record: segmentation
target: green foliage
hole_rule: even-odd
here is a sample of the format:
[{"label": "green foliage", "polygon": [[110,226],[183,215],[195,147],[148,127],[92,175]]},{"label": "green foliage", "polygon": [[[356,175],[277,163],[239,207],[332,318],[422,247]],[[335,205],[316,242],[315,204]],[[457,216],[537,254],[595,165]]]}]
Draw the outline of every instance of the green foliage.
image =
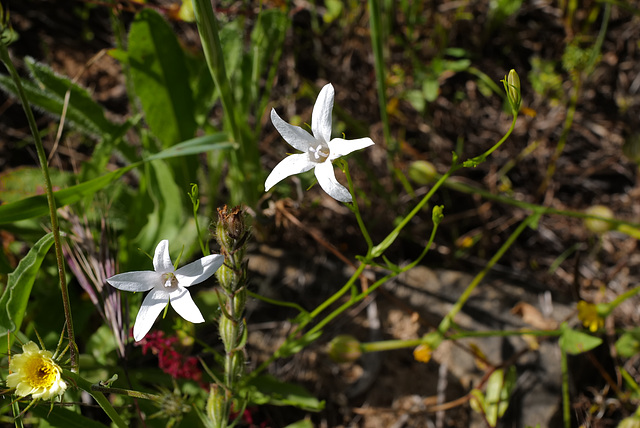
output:
[{"label": "green foliage", "polygon": [[252,401],[256,404],[268,404],[280,406],[285,406],[289,405],[310,411],[321,411],[324,407],[324,402],[314,397],[302,386],[280,381],[269,375],[263,375],[251,379],[247,386]]},{"label": "green foliage", "polygon": [[563,324],[562,329],[562,333],[559,340],[560,347],[568,354],[573,355],[577,355],[595,348],[602,343],[602,339],[583,332],[570,329],[566,324]]},{"label": "green foliage", "polygon": [[615,345],[617,351],[620,356],[626,358],[630,358],[634,356],[640,352],[640,327],[637,327],[624,332],[616,342]]},{"label": "green foliage", "polygon": [[[54,192],[57,208],[80,201],[84,197],[90,196],[105,188],[114,182],[127,172],[145,162],[171,158],[199,153],[206,151],[227,149],[233,147],[232,143],[227,142],[225,134],[219,133],[187,141],[151,156],[140,162],[122,168],[91,180]],[[35,217],[43,216],[48,213],[46,195],[37,195],[6,204],[0,205],[0,225]]]},{"label": "green foliage", "polygon": [[[0,353],[3,354],[7,352],[7,344],[12,342],[12,338],[9,333],[14,333],[20,329],[23,320],[27,309],[27,305],[31,291],[45,256],[53,243],[53,234],[49,233],[43,237],[32,247],[24,258],[23,257],[15,270],[8,277],[8,283],[3,293],[0,297]],[[5,338],[9,335],[8,339]]]},{"label": "green foliage", "polygon": [[556,70],[556,66],[554,62],[537,57],[532,57],[530,61],[532,69],[527,76],[533,89],[542,97],[547,97],[553,100],[558,100],[563,97],[562,88],[563,78]]},{"label": "green foliage", "polygon": [[184,55],[174,33],[165,20],[156,12],[150,9],[144,9],[136,15],[129,34],[129,49],[127,53],[127,59],[136,92],[145,114],[145,119],[151,130],[165,148],[193,137],[196,129],[193,97],[188,81],[188,71]]},{"label": "green foliage", "polygon": [[[31,73],[33,81],[22,79],[22,84],[30,103],[39,108],[57,117],[61,117],[65,104],[65,99],[68,93],[68,98],[65,118],[72,126],[85,133],[103,139],[116,139],[121,137],[130,126],[129,122],[119,125],[106,119],[103,107],[93,100],[87,90],[72,82],[69,78],[58,75],[48,66],[37,62],[31,58],[27,57],[25,62]],[[0,75],[0,88],[17,97],[17,89],[9,76]]]},{"label": "green foliage", "polygon": [[497,426],[497,422],[504,414],[508,407],[511,394],[516,384],[516,371],[515,367],[511,366],[505,376],[504,369],[497,369],[492,373],[487,381],[486,390],[484,395],[480,389],[474,389],[470,392],[472,396],[471,405],[474,410],[484,415],[486,421],[489,426],[493,427]]},{"label": "green foliage", "polygon": [[91,419],[76,412],[63,407],[57,406],[51,407],[45,404],[32,407],[31,411],[37,416],[46,420],[46,426],[65,428],[105,428],[105,425]]}]

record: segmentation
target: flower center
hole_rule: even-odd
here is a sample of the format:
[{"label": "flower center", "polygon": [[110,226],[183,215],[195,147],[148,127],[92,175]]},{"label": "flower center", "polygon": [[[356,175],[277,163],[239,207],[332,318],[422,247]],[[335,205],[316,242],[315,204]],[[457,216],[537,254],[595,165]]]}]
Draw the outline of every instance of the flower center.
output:
[{"label": "flower center", "polygon": [[171,289],[175,289],[178,285],[178,281],[176,277],[173,272],[170,272],[162,274],[161,278],[162,284],[163,284],[165,288]]},{"label": "flower center", "polygon": [[310,147],[308,150],[309,159],[313,162],[319,163],[323,162],[327,159],[330,154],[330,151],[328,146],[320,144],[316,147]]},{"label": "flower center", "polygon": [[49,361],[38,356],[39,357],[31,358],[25,369],[26,379],[32,388],[50,388],[54,383],[58,375],[58,370],[56,366]]}]

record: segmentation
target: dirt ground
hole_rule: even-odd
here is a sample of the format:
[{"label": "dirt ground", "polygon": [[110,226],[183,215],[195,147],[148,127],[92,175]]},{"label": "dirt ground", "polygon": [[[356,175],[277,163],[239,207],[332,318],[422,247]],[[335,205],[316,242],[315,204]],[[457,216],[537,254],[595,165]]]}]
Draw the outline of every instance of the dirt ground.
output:
[{"label": "dirt ground", "polygon": [[[404,30],[410,20],[397,5],[385,15],[390,27],[385,51],[391,132],[402,148],[393,165],[405,173],[414,160],[429,160],[442,173],[447,170],[454,150],[465,157],[477,155],[495,143],[508,130],[510,119],[497,95],[486,96],[476,71],[441,72],[439,96],[420,113],[404,96],[406,89],[420,87],[420,70],[440,57],[443,46],[464,49],[473,67],[497,83],[513,67],[521,76],[524,109],[509,140],[482,165],[456,173],[457,179],[516,199],[560,209],[580,211],[597,204],[609,206],[618,218],[636,222],[640,217],[638,165],[622,153],[625,142],[640,136],[640,20],[637,1],[613,7],[596,68],[581,84],[573,123],[552,179],[545,188],[545,176],[562,134],[574,85],[560,65],[567,41],[576,37],[585,46],[595,41],[602,18],[587,24],[596,2],[584,1],[568,23],[558,1],[525,1],[517,12],[498,24],[491,19],[490,2],[424,2],[420,8],[423,23],[409,33]],[[366,341],[376,330],[380,338],[417,338],[436,325],[454,296],[447,296],[446,272],[462,276],[461,283],[482,268],[524,216],[522,209],[444,188],[432,202],[445,205],[445,219],[426,264],[429,269],[411,280],[400,279],[376,293],[373,316],[370,300],[330,326],[322,340],[290,360],[278,362],[271,371],[286,380],[300,382],[328,403],[325,412],[310,416],[317,426],[406,427],[452,427],[483,426],[463,398],[482,377],[482,371],[474,366],[468,344],[443,350],[427,365],[414,360],[410,349],[381,353],[352,365],[337,365],[328,360],[323,348],[333,335],[347,332]],[[367,166],[353,174],[359,186],[372,198],[362,210],[375,243],[386,236],[390,225],[416,202],[390,173],[379,110],[366,4],[358,1],[346,17],[325,25],[318,35],[310,3],[296,2],[290,13],[292,24],[286,38],[272,104],[279,107],[305,81],[318,88],[330,81],[336,89],[336,103],[377,142],[365,155]],[[579,218],[543,215],[536,230],[528,230],[498,263],[488,284],[510,291],[464,311],[471,327],[522,326],[517,316],[508,315],[519,299],[540,307],[540,296],[552,301],[555,309],[550,319],[560,322],[573,316],[577,300],[608,301],[640,282],[640,256],[635,239],[616,231],[599,238],[588,232]],[[282,214],[286,212],[304,224],[314,225],[320,235],[352,260],[365,249],[350,211],[329,199],[321,197],[322,210],[311,204],[320,191],[315,187],[310,198],[282,201],[277,210],[265,202],[250,262],[257,292],[271,292],[311,309],[342,283],[350,268],[320,245],[319,241]],[[116,119],[129,115],[127,95],[118,62],[100,51],[115,46],[106,6],[98,2],[71,2],[73,7],[60,7],[59,2],[26,0],[10,3],[12,22],[20,37],[10,48],[18,66],[22,57],[32,56],[86,86]],[[614,399],[600,371],[615,376],[610,350],[616,337],[607,337],[607,346],[571,361],[574,423],[592,427],[614,427],[630,410]],[[533,384],[544,384],[549,401],[530,403],[529,384],[521,385],[521,407],[526,405],[546,418],[540,426],[561,426],[558,412],[560,384],[552,345],[537,353],[528,352],[517,364],[521,373],[535,373]],[[29,133],[20,104],[0,94],[0,171],[36,163],[35,155],[25,142]],[[248,354],[255,364],[288,332],[287,313],[278,318],[257,303],[248,313],[251,332]],[[425,211],[388,251],[389,259],[408,262],[419,254],[430,233],[430,211]],[[69,170],[91,155],[92,146],[70,139],[52,160],[52,165]],[[264,166],[271,169],[289,149],[286,145],[272,146],[280,138],[265,116],[261,145]],[[640,324],[639,300],[634,298],[617,309],[607,328]],[[523,343],[506,342],[480,345],[497,365],[521,351]],[[304,412],[265,407],[259,414],[273,426],[282,426],[305,416]],[[199,45],[193,24],[173,22],[186,47]],[[508,412],[503,426],[526,426],[532,413],[515,409]],[[286,115],[310,118],[311,100],[304,99],[286,108]],[[225,13],[255,14],[258,5],[231,2]],[[561,77],[544,95],[536,91],[533,82]],[[624,366],[639,382],[640,358],[634,358]],[[505,191],[500,170],[512,160],[517,160],[507,172],[508,186]],[[55,127],[55,121],[39,113],[39,127]],[[533,58],[552,65],[550,70],[533,69]],[[143,6],[121,1],[124,10]],[[425,194],[427,187],[415,186],[416,195]],[[382,324],[378,330],[371,326],[372,316]],[[420,290],[421,281],[434,288]],[[326,11],[325,4],[318,4],[320,15]],[[134,15],[122,12],[125,23]],[[50,151],[53,140],[44,139]],[[474,245],[460,245],[470,238]],[[594,360],[605,362],[595,369]]]}]

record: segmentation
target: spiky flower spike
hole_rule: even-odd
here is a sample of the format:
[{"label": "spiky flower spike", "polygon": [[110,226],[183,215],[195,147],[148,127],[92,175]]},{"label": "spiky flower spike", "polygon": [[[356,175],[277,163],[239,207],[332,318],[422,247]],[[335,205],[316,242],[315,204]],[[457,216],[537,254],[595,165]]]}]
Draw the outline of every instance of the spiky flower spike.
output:
[{"label": "spiky flower spike", "polygon": [[244,373],[245,358],[244,351],[244,344],[246,340],[246,331],[245,322],[243,317],[247,298],[246,283],[246,263],[245,259],[247,239],[249,235],[245,222],[245,212],[240,206],[229,209],[226,205],[218,210],[218,221],[215,228],[215,233],[217,241],[220,246],[220,254],[224,256],[224,263],[215,274],[223,291],[225,299],[221,304],[221,314],[219,322],[219,332],[225,348],[225,370],[224,388],[215,388],[211,390],[209,402],[218,404],[207,406],[209,416],[212,421],[227,421],[231,411],[231,393]]}]

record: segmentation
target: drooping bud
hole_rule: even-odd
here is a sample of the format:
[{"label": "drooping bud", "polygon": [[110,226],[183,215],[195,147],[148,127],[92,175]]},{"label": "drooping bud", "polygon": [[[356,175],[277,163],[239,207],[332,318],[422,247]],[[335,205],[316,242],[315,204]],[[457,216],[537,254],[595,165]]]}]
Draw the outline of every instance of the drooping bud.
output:
[{"label": "drooping bud", "polygon": [[[584,221],[585,227],[590,231],[597,234],[601,234],[610,230],[614,227],[611,223],[605,221],[592,218],[586,218]],[[611,219],[614,218],[614,214],[611,209],[606,206],[602,205],[595,205],[588,208],[585,212],[585,214],[596,216],[607,219]]]},{"label": "drooping bud", "polygon": [[418,184],[422,185],[426,185],[434,182],[437,180],[438,176],[435,166],[431,163],[423,160],[419,160],[412,163],[409,168],[408,174],[411,179]]},{"label": "drooping bud", "polygon": [[328,344],[328,353],[331,359],[337,363],[352,362],[356,361],[362,354],[361,345],[359,341],[355,337],[348,335],[338,335]]}]

